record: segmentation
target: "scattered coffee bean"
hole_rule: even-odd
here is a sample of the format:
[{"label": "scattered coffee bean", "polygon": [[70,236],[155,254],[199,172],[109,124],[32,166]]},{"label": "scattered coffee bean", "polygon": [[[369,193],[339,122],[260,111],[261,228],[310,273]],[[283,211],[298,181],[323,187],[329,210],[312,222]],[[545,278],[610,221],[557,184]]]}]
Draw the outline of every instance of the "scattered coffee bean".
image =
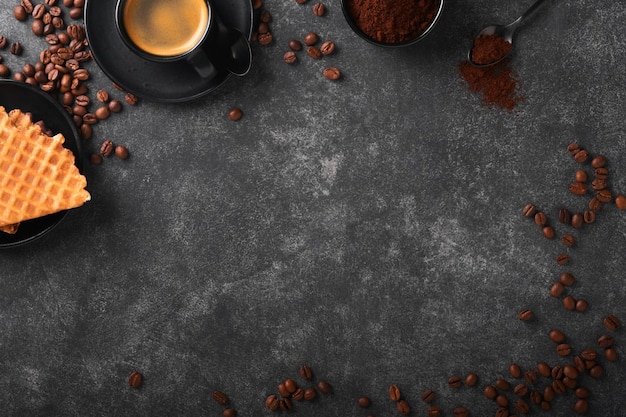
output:
[{"label": "scattered coffee bean", "polygon": [[557,394],[562,394],[565,392],[566,388],[562,380],[558,379],[554,379],[552,383],[552,387],[553,391]]},{"label": "scattered coffee bean", "polygon": [[273,39],[273,35],[272,34],[268,32],[269,33],[263,33],[258,35],[258,43],[261,45],[266,46],[272,43]]},{"label": "scattered coffee bean", "polygon": [[575,229],[581,228],[584,222],[583,215],[580,213],[575,213],[572,215],[571,222],[572,227],[577,228]]},{"label": "scattered coffee bean", "polygon": [[576,300],[575,309],[576,311],[581,312],[585,312],[588,307],[588,303],[586,300],[581,298],[581,299]]},{"label": "scattered coffee bean", "polygon": [[555,235],[555,230],[550,226],[544,226],[542,229],[542,233],[545,238],[549,239],[553,239]]},{"label": "scattered coffee bean", "polygon": [[335,46],[334,42],[330,41],[326,41],[324,42],[323,42],[320,48],[321,53],[324,55],[329,55],[333,53],[335,49]]},{"label": "scattered coffee bean", "polygon": [[529,390],[527,386],[525,384],[521,383],[520,383],[514,387],[514,394],[519,397],[523,397],[527,394]]},{"label": "scattered coffee bean", "polygon": [[610,348],[606,348],[604,352],[605,353],[605,357],[608,361],[613,362],[617,361],[618,356],[617,353],[616,349],[615,349],[611,347]]},{"label": "scattered coffee bean", "polygon": [[429,390],[425,390],[422,394],[422,401],[426,402],[424,403],[429,403],[433,402],[436,396],[436,394],[433,390],[427,389]]},{"label": "scattered coffee bean", "polygon": [[278,409],[279,405],[279,400],[277,396],[275,395],[269,395],[266,399],[265,404],[266,408],[270,409],[268,410],[274,411]]},{"label": "scattered coffee bean", "polygon": [[530,401],[534,404],[539,405],[541,402],[542,398],[541,393],[537,390],[532,390],[530,393],[529,398],[530,396]]},{"label": "scattered coffee bean", "polygon": [[569,211],[567,209],[563,208],[559,210],[559,222],[563,224],[570,224],[571,222],[571,215]]},{"label": "scattered coffee bean", "polygon": [[293,406],[291,400],[288,398],[284,398],[279,401],[279,406],[281,410],[286,412],[291,410]]},{"label": "scattered coffee bean", "polygon": [[102,120],[107,119],[110,115],[110,111],[108,105],[104,105],[96,109],[95,115],[98,120]]},{"label": "scattered coffee bean", "polygon": [[122,104],[120,100],[114,99],[110,101],[109,101],[108,105],[110,112],[115,113],[119,113],[122,109]]},{"label": "scattered coffee bean", "polygon": [[357,401],[359,407],[362,408],[367,408],[371,405],[371,401],[369,397],[364,396],[360,396],[362,397],[359,397],[358,402]]},{"label": "scattered coffee bean", "polygon": [[327,382],[322,380],[317,383],[317,388],[320,392],[324,394],[328,394],[331,393],[332,389],[332,386]]},{"label": "scattered coffee bean", "polygon": [[138,97],[135,95],[131,93],[127,93],[125,96],[125,100],[127,104],[132,105],[136,105],[138,101]]},{"label": "scattered coffee bean", "polygon": [[583,163],[587,161],[589,156],[587,151],[583,149],[580,149],[579,151],[574,154],[574,160],[579,163]]},{"label": "scattered coffee bean", "polygon": [[593,379],[601,377],[604,373],[604,369],[601,365],[597,364],[590,368],[588,373],[590,377],[591,376]]},{"label": "scattered coffee bean", "polygon": [[606,328],[612,331],[615,331],[621,327],[621,323],[618,318],[614,315],[610,314],[604,318],[603,323]]},{"label": "scattered coffee bean", "polygon": [[597,179],[601,179],[606,180],[608,177],[609,173],[608,169],[607,169],[603,167],[599,167],[601,168],[596,168],[594,171],[594,175]]},{"label": "scattered coffee bean", "polygon": [[396,407],[399,413],[403,415],[406,415],[410,413],[410,407],[408,403],[404,400],[400,400],[396,403]]},{"label": "scattered coffee bean", "polygon": [[116,156],[120,159],[124,160],[128,158],[129,156],[129,152],[127,148],[125,146],[121,145],[117,145],[115,148],[114,152]]},{"label": "scattered coffee bean", "polygon": [[570,311],[574,310],[576,305],[576,301],[574,297],[570,295],[567,296],[562,299],[562,303],[565,309]]},{"label": "scattered coffee bean", "polygon": [[304,397],[304,391],[303,389],[298,387],[294,393],[292,394],[291,398],[297,401],[301,401]]},{"label": "scattered coffee bean", "polygon": [[520,413],[522,414],[526,414],[529,412],[530,408],[529,405],[523,400],[521,399],[517,401],[515,405],[515,409]]},{"label": "scattered coffee bean", "polygon": [[395,384],[390,386],[388,391],[389,393],[389,397],[394,401],[399,401],[401,397],[401,393],[399,387]]},{"label": "scattered coffee bean", "polygon": [[469,387],[473,387],[477,384],[478,380],[478,376],[474,373],[469,373],[465,378],[465,385]]},{"label": "scattered coffee bean", "polygon": [[289,41],[289,48],[293,51],[300,51],[302,48],[302,43],[298,40],[294,40],[296,39]]},{"label": "scattered coffee bean", "polygon": [[617,207],[620,211],[626,210],[626,196],[622,195],[624,194],[618,194],[615,199],[615,203]]},{"label": "scattered coffee bean", "polygon": [[319,36],[314,32],[310,32],[304,37],[304,41],[305,45],[310,46],[314,45],[318,42],[319,38]]},{"label": "scattered coffee bean", "polygon": [[224,408],[223,414],[222,412],[223,417],[234,417],[236,416],[236,412],[234,408],[226,408],[225,410]]},{"label": "scattered coffee bean", "polygon": [[23,49],[20,43],[21,42],[12,42],[10,45],[9,50],[12,55],[21,55],[23,51]]},{"label": "scattered coffee bean", "polygon": [[597,192],[596,196],[599,201],[603,203],[607,203],[611,202],[612,198],[612,194],[610,190],[606,189]]},{"label": "scattered coffee bean", "polygon": [[97,91],[96,96],[97,100],[103,103],[105,103],[109,101],[109,95],[107,91],[103,89],[101,89]]},{"label": "scattered coffee bean", "polygon": [[493,400],[497,397],[497,392],[495,387],[490,385],[486,385],[483,391],[486,398]]},{"label": "scattered coffee bean", "polygon": [[15,19],[19,21],[26,21],[28,18],[28,14],[25,9],[22,5],[19,5],[14,7],[13,11]]},{"label": "scattered coffee bean", "polygon": [[137,389],[142,384],[143,378],[142,374],[137,371],[132,371],[128,378],[128,382],[131,388]]},{"label": "scattered coffee bean", "polygon": [[258,26],[257,30],[259,34],[264,34],[269,32],[269,25],[265,22],[260,22]]},{"label": "scattered coffee bean", "polygon": [[553,297],[557,298],[561,296],[564,290],[563,284],[562,284],[559,282],[555,282],[552,286],[550,290],[550,295]]},{"label": "scattered coffee bean", "polygon": [[320,2],[317,2],[313,7],[313,12],[316,16],[320,17],[324,15],[326,10],[324,4]]},{"label": "scattered coffee bean", "polygon": [[569,190],[572,194],[579,195],[583,195],[587,193],[586,185],[584,183],[578,182],[574,182],[570,185]]},{"label": "scattered coffee bean", "polygon": [[102,162],[103,161],[101,155],[95,153],[91,153],[89,159],[90,159],[90,163],[94,165],[100,165]]},{"label": "scattered coffee bean", "polygon": [[452,388],[459,388],[462,384],[461,378],[459,376],[453,375],[448,380],[448,385]]},{"label": "scattered coffee bean", "polygon": [[469,411],[467,408],[463,407],[456,407],[453,411],[454,417],[468,417],[469,415]]},{"label": "scattered coffee bean", "polygon": [[288,64],[292,64],[296,62],[297,60],[297,55],[292,51],[287,51],[283,56],[283,61]]},{"label": "scattered coffee bean", "polygon": [[282,382],[278,384],[277,388],[278,392],[281,397],[286,398],[290,396],[291,394],[287,389],[284,383],[285,382]]},{"label": "scattered coffee bean", "polygon": [[597,341],[598,343],[599,347],[604,348],[610,347],[612,346],[614,342],[614,338],[610,335],[605,334],[605,335],[600,336]]},{"label": "scattered coffee bean", "polygon": [[442,413],[440,406],[434,405],[433,406],[429,406],[427,410],[427,417],[441,417]]},{"label": "scattered coffee bean", "polygon": [[229,111],[228,116],[231,121],[237,121],[241,119],[243,115],[243,111],[239,108],[234,107],[236,108],[231,108]]},{"label": "scattered coffee bean", "polygon": [[532,311],[528,309],[523,309],[518,315],[519,320],[523,321],[527,321],[532,319],[534,315]]},{"label": "scattered coffee bean", "polygon": [[298,388],[297,385],[294,380],[289,378],[285,380],[284,385],[287,391],[291,394],[293,394],[296,390]]},{"label": "scattered coffee bean", "polygon": [[585,223],[590,224],[594,223],[595,221],[595,212],[591,210],[585,210],[583,214],[583,219]]},{"label": "scattered coffee bean", "polygon": [[536,209],[535,205],[531,203],[527,203],[529,204],[526,204],[522,211],[522,215],[525,217],[533,217],[535,213]]},{"label": "scattered coffee bean", "polygon": [[304,399],[307,401],[313,401],[317,396],[317,391],[314,389],[316,388],[309,387],[311,388],[307,388],[304,393]]},{"label": "scattered coffee bean", "polygon": [[548,364],[544,362],[541,362],[537,364],[537,370],[542,377],[547,378],[551,376],[551,373],[552,369]]},{"label": "scattered coffee bean", "polygon": [[11,72],[9,67],[3,64],[0,64],[0,77],[5,78],[10,76]]},{"label": "scattered coffee bean", "polygon": [[521,368],[519,365],[514,363],[509,366],[509,374],[514,378],[520,378],[522,373]]},{"label": "scattered coffee bean", "polygon": [[580,355],[584,360],[591,361],[595,360],[597,356],[597,352],[595,349],[591,349],[589,348],[583,350]]},{"label": "scattered coffee bean", "polygon": [[562,244],[568,247],[570,247],[574,246],[575,242],[575,239],[573,235],[568,233],[566,234],[564,234],[561,239]]},{"label": "scattered coffee bean", "polygon": [[102,144],[100,149],[100,153],[101,155],[106,157],[110,156],[113,152],[114,148],[112,141],[109,140],[105,140]]},{"label": "scattered coffee bean", "polygon": [[604,167],[607,161],[605,156],[599,155],[595,157],[594,157],[591,162],[591,166],[594,168],[599,168]]},{"label": "scattered coffee bean", "polygon": [[580,414],[584,414],[587,412],[588,408],[588,403],[586,399],[578,399],[575,403],[573,409],[575,413]]},{"label": "scattered coffee bean", "polygon": [[312,372],[310,368],[306,365],[302,365],[299,370],[299,373],[302,379],[307,380],[311,380],[312,378]]},{"label": "scattered coffee bean", "polygon": [[559,254],[556,258],[556,261],[558,265],[566,265],[569,261],[569,255],[565,253],[561,253],[563,254]]},{"label": "scattered coffee bean", "polygon": [[339,80],[341,78],[341,74],[340,70],[334,67],[330,67],[323,70],[323,74],[326,79],[333,81]]},{"label": "scattered coffee bean", "polygon": [[580,182],[584,183],[587,181],[588,177],[587,172],[583,170],[577,170],[575,174],[575,180],[578,182]]},{"label": "scattered coffee bean", "polygon": [[536,372],[532,370],[529,370],[524,373],[524,374],[525,381],[530,385],[534,385],[538,379],[537,374]]},{"label": "scattered coffee bean", "polygon": [[556,351],[559,356],[566,356],[570,354],[571,352],[571,348],[569,344],[563,343],[561,344],[560,344],[556,347]]},{"label": "scattered coffee bean", "polygon": [[312,58],[314,59],[318,59],[321,58],[322,54],[320,50],[317,46],[312,45],[307,47],[307,55]]},{"label": "scattered coffee bean", "polygon": [[214,391],[212,394],[212,399],[213,397],[214,401],[221,405],[226,405],[224,404],[228,403],[228,398],[225,393],[224,393],[221,391]]},{"label": "scattered coffee bean", "polygon": [[592,189],[596,191],[599,191],[607,188],[608,186],[607,181],[603,179],[596,179],[592,181]]},{"label": "scattered coffee bean", "polygon": [[508,391],[510,388],[510,384],[505,379],[501,378],[500,378],[496,380],[494,385],[495,385],[496,388],[501,391]]},{"label": "scattered coffee bean", "polygon": [[547,221],[547,217],[545,213],[541,212],[537,212],[534,217],[535,224],[536,223],[538,226],[542,226],[546,225]]}]

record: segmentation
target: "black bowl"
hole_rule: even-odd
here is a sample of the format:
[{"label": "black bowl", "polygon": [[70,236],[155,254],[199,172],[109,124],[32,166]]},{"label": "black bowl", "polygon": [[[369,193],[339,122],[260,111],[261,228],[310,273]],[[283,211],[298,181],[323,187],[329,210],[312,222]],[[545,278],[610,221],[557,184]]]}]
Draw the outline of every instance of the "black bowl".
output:
[{"label": "black bowl", "polygon": [[[80,153],[79,135],[75,125],[66,110],[53,97],[37,88],[25,83],[11,80],[0,80],[0,105],[5,108],[7,112],[13,109],[19,109],[25,112],[31,112],[35,121],[42,120],[50,130],[56,134],[61,133],[65,138],[64,146],[74,152],[77,168],[82,169]],[[16,234],[8,234],[0,231],[0,248],[12,247],[28,243],[47,233],[65,217],[67,211],[62,211],[50,215],[22,222]]]},{"label": "black bowl", "polygon": [[341,0],[341,6],[343,14],[347,22],[354,32],[360,37],[370,43],[378,46],[391,48],[404,47],[416,44],[427,36],[433,29],[441,16],[443,9],[445,0],[439,0],[438,9],[433,19],[427,28],[417,37],[404,42],[392,43],[387,43],[378,41],[369,36],[360,29],[354,21],[348,9],[347,2],[350,0]]}]

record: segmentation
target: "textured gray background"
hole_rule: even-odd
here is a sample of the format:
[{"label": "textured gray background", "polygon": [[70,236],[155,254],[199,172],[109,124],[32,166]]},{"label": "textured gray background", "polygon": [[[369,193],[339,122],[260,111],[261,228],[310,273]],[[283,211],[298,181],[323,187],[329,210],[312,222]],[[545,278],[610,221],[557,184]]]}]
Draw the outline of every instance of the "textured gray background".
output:
[{"label": "textured gray background", "polygon": [[[545,240],[534,223],[519,214],[528,201],[545,210],[560,235],[568,229],[555,221],[558,208],[585,209],[586,199],[571,196],[566,189],[578,167],[565,150],[572,140],[609,159],[612,190],[626,193],[626,119],[624,115],[626,3],[610,0],[549,1],[516,38],[514,60],[526,99],[513,113],[485,107],[460,80],[457,67],[477,31],[488,23],[511,21],[532,1],[448,0],[442,20],[427,40],[411,48],[392,50],[379,49],[358,38],[344,21],[338,0],[327,0],[328,14],[320,19],[312,14],[312,3],[267,0],[275,42],[269,47],[254,46],[254,68],[244,79],[232,79],[206,98],[178,105],[143,102],[98,125],[93,140],[83,143],[86,153],[96,150],[104,138],[129,146],[130,160],[106,159],[103,165],[85,168],[93,201],[70,213],[55,230],[28,246],[0,252],[0,414],[8,416],[219,416],[222,410],[209,396],[214,389],[226,391],[240,416],[272,415],[263,406],[265,397],[304,363],[334,386],[334,393],[310,404],[296,403],[294,416],[397,416],[386,390],[391,383],[399,384],[417,417],[426,413],[419,396],[425,388],[433,388],[447,417],[457,405],[466,405],[474,416],[492,416],[496,405],[482,396],[482,387],[507,373],[511,361],[531,369],[540,361],[563,365],[546,333],[552,328],[563,329],[576,352],[595,345],[605,315],[612,312],[626,322],[625,285],[626,214],[606,206],[595,225],[573,232],[579,241],[566,268],[557,266],[553,258],[565,248],[557,240]],[[625,416],[624,329],[615,333],[619,362],[606,365],[606,375],[598,380],[579,378],[592,392],[589,416]],[[10,13],[16,1],[1,0],[2,34],[25,45],[22,57],[1,53],[13,70],[35,60],[44,44]],[[336,54],[314,62],[301,52],[299,65],[289,66],[281,62],[288,41],[312,30],[337,43]],[[579,279],[571,294],[588,299],[591,308],[585,314],[566,312],[547,290],[565,268]],[[450,375],[478,372],[479,387],[452,390],[445,384]],[[572,416],[573,394],[569,392],[554,401],[551,415]],[[92,62],[91,95],[100,87],[122,97]],[[320,77],[323,67],[339,66],[345,77],[334,84]],[[129,389],[126,378],[133,369],[143,372],[146,383],[138,390]],[[240,106],[246,114],[237,124],[226,117],[230,106]],[[525,324],[516,319],[522,308],[534,309],[537,319]],[[358,395],[369,395],[374,403],[370,411],[356,408]]]}]

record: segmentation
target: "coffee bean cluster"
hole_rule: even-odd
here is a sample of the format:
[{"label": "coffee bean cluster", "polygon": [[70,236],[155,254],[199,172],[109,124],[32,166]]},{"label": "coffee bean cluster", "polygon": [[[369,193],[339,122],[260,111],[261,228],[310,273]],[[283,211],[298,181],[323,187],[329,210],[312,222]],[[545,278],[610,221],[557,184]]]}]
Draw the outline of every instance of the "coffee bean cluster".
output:
[{"label": "coffee bean cluster", "polygon": [[212,396],[213,400],[218,404],[224,407],[222,413],[223,417],[235,417],[237,413],[235,409],[229,405],[229,399],[227,395],[221,391],[217,390],[212,392]]},{"label": "coffee bean cluster", "polygon": [[[311,384],[307,387],[300,387],[293,378],[288,378],[277,385],[278,394],[271,394],[266,397],[265,402],[265,407],[272,411],[280,411],[287,412],[292,410],[294,406],[294,401],[298,402],[305,401],[314,401],[318,396],[318,392],[326,395],[332,393],[332,386],[326,380],[319,380],[315,385]],[[309,382],[313,380],[313,374],[309,366],[303,364],[299,370],[299,375],[302,380]]]}]

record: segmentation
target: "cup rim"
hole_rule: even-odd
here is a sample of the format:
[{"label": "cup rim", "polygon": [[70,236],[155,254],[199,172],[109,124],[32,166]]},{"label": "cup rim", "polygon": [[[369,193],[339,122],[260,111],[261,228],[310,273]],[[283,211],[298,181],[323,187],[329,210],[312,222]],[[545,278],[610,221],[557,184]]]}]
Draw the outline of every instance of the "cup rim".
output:
[{"label": "cup rim", "polygon": [[208,8],[208,21],[204,31],[201,37],[195,45],[190,49],[180,54],[168,56],[155,55],[145,51],[136,45],[129,37],[124,26],[123,17],[123,8],[128,0],[117,0],[115,12],[115,26],[124,44],[137,54],[145,59],[156,62],[174,62],[183,60],[191,56],[197,51],[202,48],[213,26],[214,18],[213,6],[212,5],[211,0],[204,0]]},{"label": "cup rim", "polygon": [[413,45],[424,39],[435,27],[443,11],[445,0],[438,0],[439,4],[437,12],[427,28],[417,37],[403,42],[395,43],[387,43],[378,41],[372,38],[362,31],[354,21],[348,10],[347,1],[349,0],[341,0],[341,7],[345,20],[354,32],[361,38],[374,45],[387,48],[399,48]]}]

